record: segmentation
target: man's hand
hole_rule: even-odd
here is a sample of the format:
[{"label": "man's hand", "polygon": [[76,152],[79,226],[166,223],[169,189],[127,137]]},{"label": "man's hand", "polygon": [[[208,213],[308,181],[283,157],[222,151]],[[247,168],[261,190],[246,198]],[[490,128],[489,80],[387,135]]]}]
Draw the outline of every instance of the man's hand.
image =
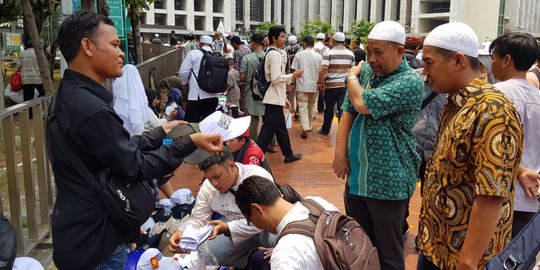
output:
[{"label": "man's hand", "polygon": [[302,77],[304,72],[303,70],[297,70],[293,72],[292,75],[294,79]]},{"label": "man's hand", "polygon": [[521,184],[522,185],[527,196],[531,198],[536,198],[538,195],[538,189],[540,185],[540,173],[538,173],[532,170],[527,168],[523,173],[518,176],[518,178]]},{"label": "man's hand", "polygon": [[344,180],[346,179],[346,177],[350,172],[350,166],[349,161],[345,155],[340,153],[336,153],[336,154],[333,161],[332,168],[333,168],[335,173],[336,173],[336,176]]},{"label": "man's hand", "polygon": [[322,84],[318,84],[318,90],[321,95],[324,95],[325,91],[325,85],[323,82]]},{"label": "man's hand", "polygon": [[220,220],[213,220],[208,223],[209,224],[214,226],[211,236],[207,239],[210,240],[212,240],[216,238],[217,236],[226,232],[230,230],[229,229],[228,224]]},{"label": "man's hand", "polygon": [[365,61],[361,61],[355,66],[350,68],[348,72],[348,77],[354,76],[357,77],[360,75],[362,66],[364,62]]},{"label": "man's hand", "polygon": [[170,121],[162,125],[163,130],[164,128],[165,133],[168,133],[173,129],[180,125],[186,124],[187,123],[186,121],[178,120],[172,120],[174,121]]},{"label": "man's hand", "polygon": [[269,260],[271,258],[273,250],[273,248],[261,247],[257,248],[260,250],[264,250],[264,254],[263,259],[265,260]]},{"label": "man's hand", "polygon": [[177,253],[183,253],[184,251],[179,247],[179,243],[182,235],[182,232],[178,230],[169,238],[169,245],[170,251]]},{"label": "man's hand", "polygon": [[292,106],[288,99],[286,99],[286,101],[285,108],[288,109],[292,108]]},{"label": "man's hand", "polygon": [[221,136],[217,134],[201,133],[195,133],[190,135],[191,138],[195,145],[199,148],[208,152],[219,152],[223,150],[223,141]]}]

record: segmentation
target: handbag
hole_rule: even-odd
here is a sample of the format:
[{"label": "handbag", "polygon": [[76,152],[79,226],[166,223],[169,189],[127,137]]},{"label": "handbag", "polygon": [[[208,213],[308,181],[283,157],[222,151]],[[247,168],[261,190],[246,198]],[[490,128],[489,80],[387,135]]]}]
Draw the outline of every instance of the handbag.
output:
[{"label": "handbag", "polygon": [[487,262],[486,269],[491,270],[527,270],[532,269],[536,261],[536,257],[540,250],[540,216],[538,212],[534,216],[516,236],[505,248],[500,254],[494,257]]},{"label": "handbag", "polygon": [[120,230],[125,232],[135,239],[140,238],[140,227],[150,216],[155,207],[154,192],[147,181],[131,182],[126,182],[111,172],[108,168],[100,170],[96,177],[92,174],[73,150],[65,145],[72,141],[67,135],[60,130],[55,119],[55,108],[56,95],[51,104],[49,116],[50,130],[54,136],[55,144],[55,148],[60,150],[61,154],[66,157],[67,162],[75,169],[91,188],[97,192],[111,220]]}]

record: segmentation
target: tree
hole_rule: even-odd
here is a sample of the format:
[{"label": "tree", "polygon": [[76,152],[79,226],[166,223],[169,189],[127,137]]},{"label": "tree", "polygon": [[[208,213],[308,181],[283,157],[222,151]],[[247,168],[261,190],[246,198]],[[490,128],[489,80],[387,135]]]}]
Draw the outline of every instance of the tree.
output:
[{"label": "tree", "polygon": [[50,91],[54,90],[52,81],[50,75],[48,63],[43,47],[41,40],[40,34],[39,34],[34,14],[32,5],[29,0],[22,0],[23,11],[25,24],[27,28],[29,35],[35,50],[36,55],[40,73],[42,79],[43,85],[45,91]]},{"label": "tree", "polygon": [[276,25],[277,24],[277,20],[275,19],[270,22],[263,22],[259,24],[253,32],[254,34],[258,34],[267,35],[269,30],[271,27]]},{"label": "tree", "polygon": [[2,5],[1,3],[0,6],[0,23],[4,23],[17,21],[22,15],[22,8],[20,0],[4,0]]},{"label": "tree", "polygon": [[361,42],[365,44],[367,41],[367,36],[374,26],[374,24],[370,22],[363,20],[352,20],[350,29],[347,33],[347,35],[352,36],[356,39],[360,38]]},{"label": "tree", "polygon": [[142,62],[143,58],[141,42],[140,25],[140,21],[139,19],[142,12],[149,9],[149,4],[154,3],[156,0],[126,0],[127,9],[128,11],[127,16],[130,20],[132,29],[133,37],[133,44],[135,49],[136,57],[136,63]]},{"label": "tree", "polygon": [[321,21],[319,17],[313,21],[307,23],[303,25],[303,30],[300,34],[299,36],[299,40],[303,40],[306,36],[310,35],[314,36],[319,33],[323,33],[325,34],[329,32],[333,32],[334,31],[331,25],[325,22]]}]

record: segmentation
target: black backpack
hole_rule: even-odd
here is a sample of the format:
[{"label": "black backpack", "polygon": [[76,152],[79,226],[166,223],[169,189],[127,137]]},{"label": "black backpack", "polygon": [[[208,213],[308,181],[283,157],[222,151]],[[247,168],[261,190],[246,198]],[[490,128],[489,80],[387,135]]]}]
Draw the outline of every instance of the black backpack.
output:
[{"label": "black backpack", "polygon": [[265,64],[266,56],[271,50],[277,50],[273,48],[269,48],[265,54],[263,58],[261,58],[257,68],[254,72],[250,83],[250,87],[252,92],[252,96],[255,101],[259,101],[263,100],[264,96],[270,85],[270,82],[266,80],[265,73]]},{"label": "black backpack", "polygon": [[227,81],[229,66],[226,59],[218,55],[215,55],[202,49],[199,50],[203,53],[203,57],[201,61],[198,76],[194,74],[193,68],[191,71],[195,77],[197,81],[199,88],[206,92],[211,93],[221,93],[226,91]]}]

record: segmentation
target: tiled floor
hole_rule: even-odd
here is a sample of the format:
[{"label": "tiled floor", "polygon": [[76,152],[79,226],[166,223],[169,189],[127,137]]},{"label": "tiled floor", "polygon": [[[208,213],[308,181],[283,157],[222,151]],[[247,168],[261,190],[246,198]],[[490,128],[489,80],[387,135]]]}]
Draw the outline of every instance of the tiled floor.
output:
[{"label": "tiled floor", "polygon": [[[286,164],[283,163],[283,157],[280,152],[267,155],[277,182],[290,184],[299,192],[303,195],[315,195],[320,196],[335,204],[339,208],[344,211],[344,208],[342,196],[344,188],[344,181],[336,177],[332,170],[331,165],[334,154],[335,137],[338,123],[334,123],[329,136],[325,136],[317,134],[316,129],[322,125],[322,114],[318,114],[313,129],[306,140],[300,138],[301,129],[298,121],[293,121],[293,126],[289,131],[294,152],[298,152],[303,154],[303,159],[297,162]],[[406,269],[416,269],[417,253],[414,248],[414,238],[417,233],[416,225],[418,224],[418,219],[420,204],[419,187],[410,202],[410,215],[408,221],[411,227],[410,232],[405,241]],[[172,180],[173,186],[177,188],[185,187],[189,188],[195,193],[202,175],[196,166],[192,166],[184,163],[176,172]]]}]

